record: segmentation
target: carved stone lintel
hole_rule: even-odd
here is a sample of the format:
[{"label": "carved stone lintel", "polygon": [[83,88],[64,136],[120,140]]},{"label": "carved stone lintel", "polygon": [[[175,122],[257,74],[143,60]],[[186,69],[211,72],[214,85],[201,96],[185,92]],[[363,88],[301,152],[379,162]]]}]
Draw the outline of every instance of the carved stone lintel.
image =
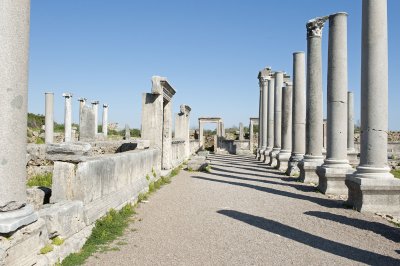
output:
[{"label": "carved stone lintel", "polygon": [[164,77],[157,76],[153,76],[152,79],[152,93],[155,94],[163,95],[164,100],[168,101],[172,101],[171,100],[173,96],[176,92],[168,82],[166,78]]},{"label": "carved stone lintel", "polygon": [[313,37],[320,37],[322,36],[322,32],[324,25],[324,24],[329,18],[329,16],[325,16],[323,17],[319,17],[309,20],[306,25],[307,31],[307,36],[308,38]]}]

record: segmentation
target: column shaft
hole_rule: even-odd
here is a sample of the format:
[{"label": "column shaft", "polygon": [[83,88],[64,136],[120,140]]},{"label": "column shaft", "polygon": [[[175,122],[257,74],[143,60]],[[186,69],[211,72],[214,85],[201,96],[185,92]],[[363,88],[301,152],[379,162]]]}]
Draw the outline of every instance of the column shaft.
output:
[{"label": "column shaft", "polygon": [[108,105],[103,105],[103,109],[102,126],[102,131],[104,136],[107,136],[108,134]]},{"label": "column shaft", "polygon": [[262,77],[263,81],[260,81],[262,89],[262,120],[261,124],[262,146],[261,150],[265,152],[265,151],[267,147],[267,130],[268,118],[267,114],[268,102],[268,80],[264,77]]},{"label": "column shaft", "polygon": [[64,98],[65,96],[65,104],[64,123],[64,135],[65,133],[64,141],[67,142],[71,142],[72,138],[72,94],[68,93],[64,93],[63,96]]},{"label": "column shaft", "polygon": [[45,93],[45,143],[53,143],[54,139],[54,94],[49,92],[50,93]]},{"label": "column shaft", "polygon": [[271,78],[268,83],[268,110],[267,114],[266,114],[268,118],[267,139],[267,150],[268,152],[272,151],[272,150],[274,146],[274,107],[275,103],[274,99],[275,93],[274,94],[275,88],[275,78],[271,77]]},{"label": "column shaft", "polygon": [[347,131],[347,147],[348,151],[354,151],[354,103],[353,94],[352,92],[348,92],[347,99],[348,107],[347,112],[348,110]]}]

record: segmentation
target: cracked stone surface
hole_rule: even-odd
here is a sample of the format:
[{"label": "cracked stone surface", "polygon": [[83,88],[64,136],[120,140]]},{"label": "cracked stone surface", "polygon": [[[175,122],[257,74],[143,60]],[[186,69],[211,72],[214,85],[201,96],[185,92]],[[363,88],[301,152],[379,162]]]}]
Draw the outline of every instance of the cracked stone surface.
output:
[{"label": "cracked stone surface", "polygon": [[295,182],[294,178],[287,177],[252,157],[229,155],[210,155],[212,173],[188,172],[183,171],[178,176],[174,177],[172,183],[164,187],[150,197],[148,202],[139,206],[137,216],[123,236],[113,244],[121,250],[96,254],[87,261],[86,265],[286,265],[290,264],[299,265],[358,265],[362,264],[387,265],[400,265],[400,229],[380,217],[361,213],[343,207],[343,201],[339,199],[331,199],[315,191],[313,186]]}]

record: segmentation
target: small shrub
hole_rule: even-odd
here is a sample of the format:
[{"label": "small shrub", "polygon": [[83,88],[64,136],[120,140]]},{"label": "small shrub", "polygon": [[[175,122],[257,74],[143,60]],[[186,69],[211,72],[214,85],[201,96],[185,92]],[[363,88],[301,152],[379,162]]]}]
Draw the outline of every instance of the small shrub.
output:
[{"label": "small shrub", "polygon": [[138,203],[142,202],[143,201],[148,199],[148,195],[143,193],[140,193],[138,196]]},{"label": "small shrub", "polygon": [[150,179],[150,177],[147,173],[146,178],[148,182]]},{"label": "small shrub", "polygon": [[171,171],[171,172],[169,176],[169,177],[173,177],[179,174],[180,170],[181,170],[180,166],[175,168]]},{"label": "small shrub", "polygon": [[156,188],[155,190],[155,183],[153,182],[152,181],[149,185],[149,193],[151,193],[155,192]]},{"label": "small shrub", "polygon": [[153,167],[152,166],[152,171],[153,177],[155,177],[156,179],[157,175],[157,174]]},{"label": "small shrub", "polygon": [[40,175],[36,175],[29,179],[27,182],[28,187],[39,186],[51,188],[52,184],[52,173],[47,173]]},{"label": "small shrub", "polygon": [[46,254],[53,251],[54,248],[53,247],[51,244],[48,244],[41,249],[40,250],[40,254]]},{"label": "small shrub", "polygon": [[64,242],[65,240],[59,237],[56,237],[52,239],[52,244],[57,246],[61,246]]},{"label": "small shrub", "polygon": [[206,168],[205,166],[205,172],[206,172],[210,173],[211,171],[211,167],[209,164]]},{"label": "small shrub", "polygon": [[391,173],[395,176],[393,177],[400,178],[400,170],[392,170]]},{"label": "small shrub", "polygon": [[35,143],[38,144],[45,144],[45,142],[43,138],[39,137],[40,138],[37,138]]}]

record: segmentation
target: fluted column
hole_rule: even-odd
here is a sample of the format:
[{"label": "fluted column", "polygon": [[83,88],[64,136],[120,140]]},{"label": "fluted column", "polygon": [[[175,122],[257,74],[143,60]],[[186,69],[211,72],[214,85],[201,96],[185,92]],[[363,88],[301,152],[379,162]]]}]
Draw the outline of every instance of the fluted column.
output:
[{"label": "fluted column", "polygon": [[323,117],[322,84],[322,52],[321,47],[322,31],[324,24],[328,17],[320,17],[309,21],[306,26],[307,28],[307,83],[306,126],[306,153],[303,159],[299,164],[300,174],[300,181],[310,183],[318,183],[318,176],[316,172],[317,167],[323,164],[322,147],[323,149]]},{"label": "fluted column", "polygon": [[272,150],[269,154],[270,158],[270,163],[269,163],[272,167],[276,167],[277,165],[277,156],[279,152],[281,149],[281,141],[282,109],[282,98],[283,76],[283,72],[275,72],[275,76],[274,105],[274,146]]},{"label": "fluted column", "polygon": [[329,16],[329,35],[328,56],[327,103],[327,154],[323,165],[317,169],[319,179],[318,188],[322,193],[343,195],[348,193],[345,183],[346,174],[353,172],[351,167],[347,159],[347,118],[347,101],[348,80],[347,65],[347,13],[340,12]]},{"label": "fluted column", "polygon": [[99,101],[95,101],[91,102],[93,110],[94,110],[95,116],[95,136],[97,136],[98,132],[98,109]]},{"label": "fluted column", "polygon": [[281,171],[286,172],[288,169],[288,163],[291,155],[292,143],[292,134],[291,136],[292,130],[292,82],[288,81],[285,82],[285,86],[282,90],[282,130],[281,134],[282,144],[282,148],[279,153],[277,157],[278,163],[277,168]]},{"label": "fluted column", "polygon": [[269,155],[272,150],[274,146],[274,116],[275,94],[275,79],[274,75],[272,75],[268,83],[268,104],[267,121],[268,125],[267,132],[267,148],[265,152],[264,162],[268,161],[269,164],[270,160],[270,159]]},{"label": "fluted column", "polygon": [[[26,191],[26,158],[27,144],[26,140],[27,122],[28,84],[29,35],[30,25],[30,0],[24,0],[17,1],[13,0],[2,0],[0,6],[0,35],[1,37],[0,46],[0,116],[1,125],[0,136],[0,234],[10,233],[25,225],[29,224],[37,220],[38,216],[34,211],[32,206],[27,204]],[[7,242],[11,241],[11,237],[10,240],[2,240]]]},{"label": "fluted column", "polygon": [[347,176],[346,184],[349,189],[348,200],[348,204],[359,211],[391,213],[400,213],[400,180],[394,178],[390,171],[387,160],[388,103],[388,44],[387,21],[387,0],[363,0],[362,5],[362,35],[361,90],[361,140],[360,163],[355,174]]},{"label": "fluted column", "polygon": [[78,99],[79,105],[79,124],[81,127],[82,112],[83,108],[86,104],[87,99],[85,98],[80,98]]},{"label": "fluted column", "polygon": [[70,93],[63,93],[63,95],[62,95],[65,99],[65,103],[64,122],[64,135],[65,133],[64,141],[67,142],[71,142],[72,138],[72,94]]},{"label": "fluted column", "polygon": [[260,82],[259,84],[259,122],[258,143],[256,157],[259,160],[261,160],[261,156],[262,140],[262,135],[261,131],[262,123],[262,109],[263,105],[262,100],[262,90]]},{"label": "fluted column", "polygon": [[53,143],[54,139],[54,93],[48,92],[46,92],[45,95],[45,143]]},{"label": "fluted column", "polygon": [[102,132],[104,136],[107,136],[108,134],[108,110],[109,106],[107,104],[103,104],[103,108],[102,125]]},{"label": "fluted column", "polygon": [[292,102],[293,106],[292,113],[292,152],[287,173],[290,176],[299,174],[298,163],[303,159],[305,152],[305,138],[306,116],[306,90],[305,67],[305,52],[294,52],[293,55],[293,85]]},{"label": "fluted column", "polygon": [[270,71],[270,67],[267,67],[260,71],[258,75],[262,99],[261,101],[262,105],[261,112],[260,128],[261,136],[261,142],[260,159],[265,153],[265,151],[267,147],[267,130],[268,118],[267,114],[268,102],[268,83]]},{"label": "fluted column", "polygon": [[358,153],[355,148],[354,143],[354,103],[353,92],[348,92],[347,100],[348,105],[347,114],[348,114],[347,119],[347,157],[349,161],[350,165],[354,166],[353,167],[357,166],[359,162],[357,157]]}]

